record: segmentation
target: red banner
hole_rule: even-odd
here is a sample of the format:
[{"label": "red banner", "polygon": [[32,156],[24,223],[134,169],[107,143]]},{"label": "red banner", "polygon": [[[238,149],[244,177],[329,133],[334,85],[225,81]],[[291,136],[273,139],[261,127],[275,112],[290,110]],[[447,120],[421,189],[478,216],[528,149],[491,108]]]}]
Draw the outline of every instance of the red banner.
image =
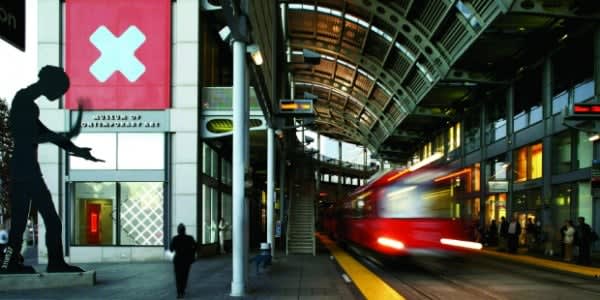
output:
[{"label": "red banner", "polygon": [[71,86],[66,96],[66,109],[76,109],[80,98],[87,99],[85,109],[127,110],[165,109],[170,106],[170,96],[171,0],[67,0],[66,43],[66,70],[70,78]]}]

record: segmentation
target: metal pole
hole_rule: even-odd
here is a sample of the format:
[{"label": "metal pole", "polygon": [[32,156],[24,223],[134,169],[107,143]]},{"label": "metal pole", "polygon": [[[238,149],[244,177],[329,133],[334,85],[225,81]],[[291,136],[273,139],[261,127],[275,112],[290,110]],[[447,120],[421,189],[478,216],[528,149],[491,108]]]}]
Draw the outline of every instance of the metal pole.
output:
[{"label": "metal pole", "polygon": [[267,243],[269,243],[271,247],[271,254],[273,257],[275,252],[274,247],[274,204],[275,188],[274,190],[275,182],[275,144],[274,131],[272,128],[268,128],[267,131],[267,227]]},{"label": "metal pole", "polygon": [[246,72],[246,46],[244,42],[238,41],[233,41],[233,58],[234,62],[233,83],[233,117],[234,121],[233,132],[233,152],[232,213],[232,272],[231,295],[235,297],[244,296],[246,287],[245,277],[247,265],[244,260],[244,242],[245,238],[244,217],[245,201],[244,178],[245,154],[244,143],[247,133],[247,128],[245,128],[244,113],[247,100],[246,78],[245,80]]},{"label": "metal pole", "polygon": [[[249,246],[250,226],[249,221],[250,217],[250,200],[249,198],[250,194],[249,187],[246,187],[246,182],[252,179],[249,151],[250,140],[249,129],[249,113],[250,109],[249,92],[249,73],[247,68],[245,68],[244,88],[245,98],[243,119],[244,125],[244,141],[243,145],[244,157],[244,189],[249,192],[244,194],[244,217],[243,221],[244,235],[244,249],[242,262],[246,262],[249,261]],[[248,282],[248,268],[244,268],[244,274],[245,282]],[[245,61],[243,66],[246,66]]]}]

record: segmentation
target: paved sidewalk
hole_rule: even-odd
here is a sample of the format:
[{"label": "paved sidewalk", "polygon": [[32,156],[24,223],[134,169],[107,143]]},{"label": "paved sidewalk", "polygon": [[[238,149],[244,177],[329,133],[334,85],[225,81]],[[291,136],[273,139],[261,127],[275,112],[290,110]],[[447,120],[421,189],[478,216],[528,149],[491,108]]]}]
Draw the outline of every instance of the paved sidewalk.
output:
[{"label": "paved sidewalk", "polygon": [[[307,255],[279,256],[271,268],[255,273],[255,264],[249,266],[248,296],[240,298],[229,297],[231,281],[231,256],[227,255],[200,259],[193,264],[190,274],[186,295],[186,299],[361,299],[360,294],[353,285],[344,282],[336,264],[330,260],[328,254],[323,253],[316,256]],[[24,291],[0,291],[0,299],[146,299],[175,299],[176,295],[174,282],[173,267],[171,263],[166,261],[153,263],[124,263],[80,264],[85,269],[95,269],[97,273],[97,284],[93,287],[79,287],[55,289],[44,289]],[[45,265],[33,267],[45,269]]]}]

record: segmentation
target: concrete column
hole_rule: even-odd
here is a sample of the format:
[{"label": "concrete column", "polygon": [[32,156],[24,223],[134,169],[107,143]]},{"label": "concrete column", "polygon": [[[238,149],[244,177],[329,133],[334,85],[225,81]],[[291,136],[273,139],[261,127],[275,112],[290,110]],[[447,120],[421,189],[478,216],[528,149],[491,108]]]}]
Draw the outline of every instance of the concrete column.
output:
[{"label": "concrete column", "polygon": [[[33,17],[37,17],[38,23],[38,38],[37,42],[38,52],[38,59],[36,74],[44,65],[64,66],[62,57],[64,52],[63,26],[65,21],[61,19],[61,10],[65,8],[63,3],[51,0],[38,0],[37,9]],[[41,170],[55,206],[63,224],[63,243],[65,243],[65,228],[64,193],[62,188],[64,184],[63,178],[64,170],[63,166],[64,156],[63,151],[53,144],[45,143],[38,146],[38,158]],[[61,110],[58,102],[50,102],[43,96],[36,102],[40,109],[40,120],[51,130],[60,132],[67,130],[67,110]],[[47,250],[45,246],[45,227],[40,214],[38,214],[38,230],[39,244],[38,251],[39,263],[47,263]],[[24,82],[22,88],[34,82]],[[26,11],[32,6],[27,3]],[[32,17],[28,12],[27,18]],[[9,103],[13,99],[7,99]]]},{"label": "concrete column", "polygon": [[233,109],[233,119],[234,123],[233,132],[233,167],[232,224],[232,239],[233,237],[231,295],[235,297],[244,296],[246,288],[246,284],[247,264],[244,260],[245,247],[245,226],[248,220],[245,220],[245,194],[244,177],[245,173],[244,166],[246,165],[244,144],[248,133],[248,129],[246,125],[244,113],[245,113],[248,99],[246,84],[246,43],[239,41],[234,41],[233,44]]},{"label": "concrete column", "polygon": [[593,58],[594,72],[593,77],[595,81],[595,90],[596,100],[598,100],[600,95],[600,26],[597,24],[593,37]]},{"label": "concrete column", "polygon": [[341,173],[342,167],[342,146],[341,141],[338,141],[338,175],[337,191],[336,200],[339,201],[342,196],[342,191],[341,187],[342,181],[342,171]]},{"label": "concrete column", "polygon": [[274,242],[274,204],[275,188],[274,190],[275,182],[275,146],[274,130],[268,127],[267,132],[267,200],[267,231],[267,236],[266,240],[271,246],[271,254],[273,257],[275,253]]},{"label": "concrete column", "polygon": [[552,107],[552,62],[550,57],[547,57],[544,61],[542,67],[542,89],[541,93],[542,97],[543,117],[544,127],[542,160],[543,158],[542,167],[543,183],[542,196],[543,202],[548,204],[551,202],[552,184],[552,134],[553,130]]},{"label": "concrete column", "polygon": [[513,186],[513,180],[514,176],[515,168],[513,160],[513,150],[515,138],[514,135],[514,126],[513,122],[514,114],[514,85],[512,84],[507,87],[506,97],[506,101],[507,137],[507,142],[508,142],[506,155],[506,159],[505,163],[509,166],[506,171],[506,175],[508,183],[508,189],[507,198],[506,202],[507,220],[510,221],[512,214]]},{"label": "concrete column", "polygon": [[[485,103],[482,103],[480,113],[480,127],[481,137],[480,142],[481,164],[480,181],[481,185],[480,192],[480,224],[483,224],[485,217],[485,206],[487,195],[488,186],[487,181],[487,176],[485,170],[485,165],[487,162],[487,144],[486,140],[487,136],[486,131],[486,127],[487,107]],[[446,146],[443,147],[446,149]]]},{"label": "concrete column", "polygon": [[286,184],[285,186],[286,170],[287,166],[286,162],[286,158],[284,142],[282,142],[281,145],[280,161],[279,174],[279,179],[280,197],[279,195],[280,203],[280,212],[281,234],[280,238],[283,242],[284,248],[287,254],[287,245],[285,242],[287,237],[285,236],[287,233],[286,229],[287,224],[286,219],[287,213],[286,209],[287,205],[285,202],[285,194]]},{"label": "concrete column", "polygon": [[192,0],[180,0],[172,4],[172,54],[173,58],[172,69],[172,107],[170,111],[170,128],[173,133],[172,157],[171,162],[172,178],[171,205],[172,209],[171,228],[172,235],[176,234],[177,224],[182,223],[186,225],[186,232],[201,241],[201,217],[197,215],[197,207],[202,205],[202,201],[211,201],[211,199],[205,199],[199,195],[198,180],[198,119],[199,97],[198,93],[199,85],[199,62],[198,58],[199,44],[199,27],[200,9],[198,1]]}]

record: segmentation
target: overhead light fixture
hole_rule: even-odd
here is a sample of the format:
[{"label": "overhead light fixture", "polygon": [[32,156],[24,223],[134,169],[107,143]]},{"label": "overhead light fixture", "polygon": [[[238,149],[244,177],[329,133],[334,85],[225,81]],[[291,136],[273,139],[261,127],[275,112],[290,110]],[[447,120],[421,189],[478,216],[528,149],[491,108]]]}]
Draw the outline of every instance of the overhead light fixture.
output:
[{"label": "overhead light fixture", "polygon": [[263,64],[263,59],[259,46],[255,44],[252,44],[247,46],[247,53],[250,53],[252,59],[257,66],[259,66]]},{"label": "overhead light fixture", "polygon": [[519,30],[520,31],[522,32],[526,30],[526,28],[522,27],[520,27]]},{"label": "overhead light fixture", "polygon": [[593,142],[599,139],[600,139],[600,135],[598,134],[596,134],[591,136],[587,139],[591,142]]}]

